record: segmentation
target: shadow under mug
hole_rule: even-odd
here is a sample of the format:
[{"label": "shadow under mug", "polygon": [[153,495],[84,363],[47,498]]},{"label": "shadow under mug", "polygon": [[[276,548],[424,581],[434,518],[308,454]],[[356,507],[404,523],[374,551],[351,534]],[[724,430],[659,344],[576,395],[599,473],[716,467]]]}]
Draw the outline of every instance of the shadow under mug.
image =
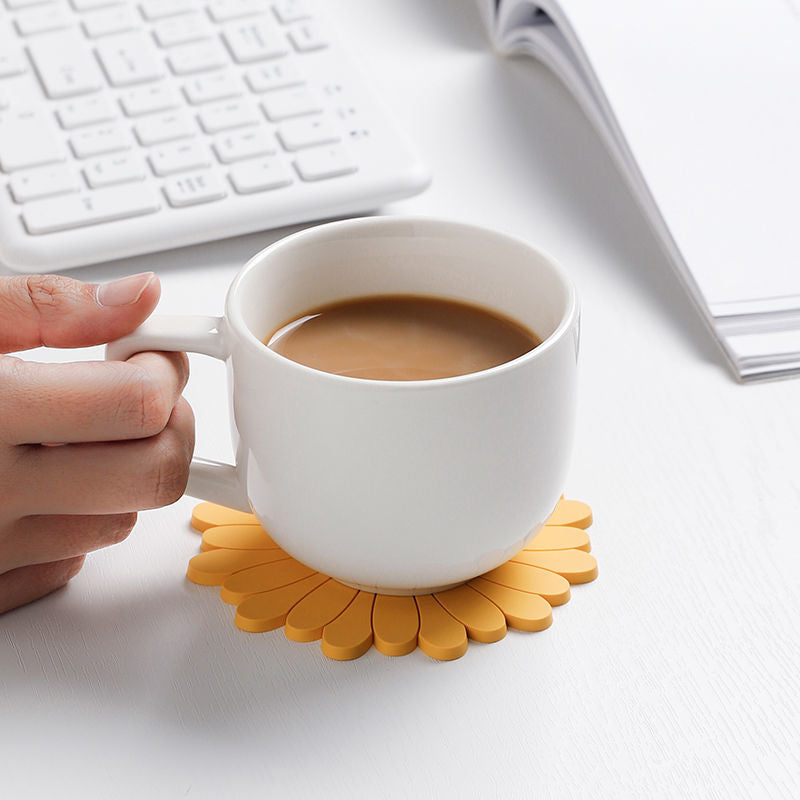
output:
[{"label": "shadow under mug", "polygon": [[[265,248],[246,264],[230,286],[223,317],[153,317],[132,334],[109,345],[106,357],[120,360],[142,350],[181,350],[209,355],[228,362],[237,458],[235,465],[194,459],[187,494],[254,513],[275,541],[298,561],[352,586],[382,593],[409,594],[445,589],[498,566],[520,550],[549,517],[563,489],[573,438],[580,311],[573,286],[551,259],[523,241],[472,225],[426,218],[376,217],[335,222],[306,229]],[[397,294],[432,296],[477,304],[517,320],[544,340],[534,351],[486,371],[442,379],[400,382],[359,379],[326,373],[291,361],[266,347],[263,340],[284,324],[312,308],[350,298]]]}]

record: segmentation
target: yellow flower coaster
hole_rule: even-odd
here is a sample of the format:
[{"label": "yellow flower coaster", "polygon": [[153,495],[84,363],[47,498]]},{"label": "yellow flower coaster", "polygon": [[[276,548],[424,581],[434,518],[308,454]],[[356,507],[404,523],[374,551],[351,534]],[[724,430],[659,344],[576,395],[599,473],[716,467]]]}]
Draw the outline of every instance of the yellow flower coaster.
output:
[{"label": "yellow flower coaster", "polygon": [[264,632],[283,626],[287,637],[300,643],[321,640],[322,653],[334,660],[351,660],[362,656],[373,644],[382,653],[393,656],[406,655],[418,647],[437,660],[453,660],[465,654],[469,639],[487,644],[504,638],[508,627],[526,631],[541,631],[552,624],[551,607],[568,602],[571,585],[595,580],[598,571],[586,530],[592,523],[591,510],[584,502],[561,499],[544,527],[526,547],[506,563],[456,588],[432,594],[409,596],[389,596],[357,590],[301,564],[280,548],[252,515],[204,502],[194,508],[191,525],[202,532],[201,553],[190,559],[186,577],[197,584],[221,587],[222,600],[236,606],[235,625],[247,632]]}]

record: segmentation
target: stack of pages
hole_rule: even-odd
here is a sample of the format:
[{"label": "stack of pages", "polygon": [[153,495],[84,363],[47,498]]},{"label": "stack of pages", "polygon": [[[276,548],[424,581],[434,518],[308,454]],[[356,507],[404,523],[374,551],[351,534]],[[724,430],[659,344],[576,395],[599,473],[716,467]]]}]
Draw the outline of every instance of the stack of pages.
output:
[{"label": "stack of pages", "polygon": [[497,50],[508,54],[526,53],[542,61],[566,82],[601,135],[694,300],[717,337],[738,377],[744,380],[800,373],[800,0],[671,0],[667,2],[620,0],[479,0]]}]

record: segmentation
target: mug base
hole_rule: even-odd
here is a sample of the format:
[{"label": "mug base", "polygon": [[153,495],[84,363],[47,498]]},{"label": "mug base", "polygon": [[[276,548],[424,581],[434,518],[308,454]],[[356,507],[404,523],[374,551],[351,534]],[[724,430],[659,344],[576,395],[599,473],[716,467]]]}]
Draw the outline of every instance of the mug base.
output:
[{"label": "mug base", "polygon": [[411,596],[437,593],[446,591],[457,587],[463,585],[466,581],[460,581],[444,585],[425,587],[419,587],[411,589],[405,588],[397,588],[378,586],[369,586],[344,580],[340,578],[335,578],[341,583],[351,588],[370,593],[397,596]]}]

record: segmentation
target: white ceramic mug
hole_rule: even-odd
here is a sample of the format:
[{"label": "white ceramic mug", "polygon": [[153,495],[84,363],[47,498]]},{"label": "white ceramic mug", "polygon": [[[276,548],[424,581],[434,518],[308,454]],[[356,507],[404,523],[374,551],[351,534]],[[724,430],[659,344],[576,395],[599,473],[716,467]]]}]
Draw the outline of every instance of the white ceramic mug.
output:
[{"label": "white ceramic mug", "polygon": [[[254,512],[276,542],[299,561],[355,587],[398,594],[438,590],[463,582],[504,562],[523,547],[549,517],[563,488],[573,439],[580,312],[572,285],[551,259],[523,241],[470,225],[424,218],[376,217],[334,222],[295,233],[260,252],[245,265],[230,287],[223,317],[154,317],[131,335],[109,346],[108,358],[124,359],[141,350],[182,350],[210,355],[228,362],[237,451],[235,466],[194,459],[187,494]],[[455,299],[483,306],[515,319],[544,339],[542,344],[517,359],[485,371],[443,379],[401,382],[366,380],[325,373],[291,361],[262,344],[278,328],[312,308],[352,297],[407,294]]]}]

